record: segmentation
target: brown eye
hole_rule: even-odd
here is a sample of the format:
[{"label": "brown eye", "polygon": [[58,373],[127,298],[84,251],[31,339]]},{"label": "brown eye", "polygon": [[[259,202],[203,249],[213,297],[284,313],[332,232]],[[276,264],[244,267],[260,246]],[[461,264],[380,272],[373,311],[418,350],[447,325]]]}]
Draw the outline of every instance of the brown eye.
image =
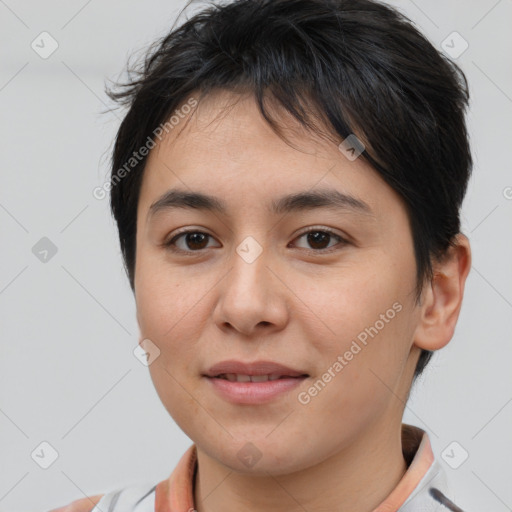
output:
[{"label": "brown eye", "polygon": [[[177,252],[196,252],[207,248],[207,241],[212,236],[204,232],[194,231],[186,231],[177,235],[163,245],[166,247]],[[176,244],[177,241],[183,242],[181,247]]]},{"label": "brown eye", "polygon": [[185,243],[189,248],[194,250],[201,249],[205,248],[205,241],[207,238],[209,236],[203,233],[195,232],[197,233],[187,233],[184,238],[185,239]]},{"label": "brown eye", "polygon": [[[305,238],[309,247],[302,247],[316,252],[331,252],[331,249],[337,245],[343,245],[348,242],[342,237],[329,229],[324,228],[320,229],[311,229],[301,234],[297,239]],[[329,246],[329,244],[333,238],[338,240],[339,243]]]},{"label": "brown eye", "polygon": [[[311,229],[301,234],[297,239],[305,238],[309,247],[303,247],[304,249],[318,253],[328,253],[337,249],[337,245],[343,246],[348,243],[345,239],[331,230],[326,228],[320,229]],[[170,240],[162,245],[175,253],[189,253],[200,252],[208,247],[208,240],[214,238],[207,233],[190,230],[179,233]],[[337,244],[332,245],[331,242],[338,240]]]},{"label": "brown eye", "polygon": [[[314,231],[316,232],[311,232],[307,234],[307,240],[310,245],[315,249],[325,249],[328,245],[329,242],[332,237],[330,234],[324,232],[318,231]],[[326,244],[327,241],[327,246]]]}]

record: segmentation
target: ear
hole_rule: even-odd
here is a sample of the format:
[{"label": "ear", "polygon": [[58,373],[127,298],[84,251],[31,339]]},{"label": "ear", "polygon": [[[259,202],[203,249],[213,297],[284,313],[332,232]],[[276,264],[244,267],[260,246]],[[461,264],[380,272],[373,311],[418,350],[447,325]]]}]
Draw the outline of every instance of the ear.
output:
[{"label": "ear", "polygon": [[433,280],[424,287],[419,308],[421,309],[419,321],[414,336],[414,345],[420,348],[433,351],[444,347],[452,339],[461,308],[465,284],[471,265],[471,251],[468,238],[460,232],[455,238],[453,247],[449,248],[446,255],[441,260],[433,263]]}]

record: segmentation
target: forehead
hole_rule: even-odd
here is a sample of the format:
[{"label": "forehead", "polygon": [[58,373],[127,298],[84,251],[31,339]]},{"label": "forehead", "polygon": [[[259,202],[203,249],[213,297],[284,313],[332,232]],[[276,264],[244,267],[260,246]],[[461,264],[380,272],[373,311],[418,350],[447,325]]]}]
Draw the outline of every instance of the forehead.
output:
[{"label": "forehead", "polygon": [[282,197],[284,192],[293,193],[321,188],[333,190],[377,210],[380,202],[386,199],[397,201],[398,197],[362,157],[351,161],[339,150],[338,144],[304,128],[294,118],[280,111],[278,119],[288,143],[276,134],[261,114],[253,96],[220,91],[202,98],[195,112],[182,118],[150,152],[146,163],[139,202],[139,211],[144,214],[169,189],[201,191],[206,195],[226,198],[224,205],[228,208],[235,203],[242,207],[254,201],[267,209],[280,209],[274,200],[262,202],[261,198]]},{"label": "forehead", "polygon": [[[308,130],[283,108],[266,104],[266,109],[279,124],[287,142],[272,129],[268,121],[264,119],[252,94],[248,93],[240,94],[224,90],[216,90],[198,99],[197,110],[183,117],[164,137],[150,153],[148,164],[161,153],[166,157],[177,154],[180,158],[186,156],[188,162],[209,160],[212,166],[219,160],[224,166],[227,160],[241,161],[258,152],[262,159],[267,155],[283,160],[300,162],[305,155],[316,155],[320,158],[332,157],[336,143],[326,140],[314,131]],[[318,129],[328,133],[326,129],[319,126]],[[334,151],[335,155],[339,158],[339,153]],[[179,120],[175,114],[174,119]],[[176,111],[181,111],[179,106]]]}]

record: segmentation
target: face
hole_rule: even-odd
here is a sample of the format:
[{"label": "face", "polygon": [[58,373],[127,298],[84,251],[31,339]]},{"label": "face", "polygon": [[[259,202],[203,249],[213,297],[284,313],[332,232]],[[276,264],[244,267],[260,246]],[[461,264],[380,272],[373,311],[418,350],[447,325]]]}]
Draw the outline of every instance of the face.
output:
[{"label": "face", "polygon": [[[258,473],[283,474],[309,467],[349,447],[371,430],[396,429],[402,420],[403,401],[410,385],[419,350],[413,342],[419,315],[415,299],[416,270],[412,238],[405,206],[397,194],[360,158],[351,161],[334,144],[289,124],[288,145],[264,122],[252,97],[219,92],[202,99],[186,127],[184,119],[149,153],[138,204],[135,294],[141,340],[148,339],[161,353],[148,368],[160,399],[177,424],[204,453],[233,470]],[[242,369],[214,369],[212,373],[274,373],[280,380],[265,382],[235,382],[207,374],[213,366],[228,360],[245,363],[266,362],[281,364],[289,370],[263,365]],[[223,208],[211,209],[206,201],[189,202],[167,194],[170,190],[213,196]],[[250,452],[260,461],[251,467],[241,456]],[[295,201],[282,198],[307,193]]]}]

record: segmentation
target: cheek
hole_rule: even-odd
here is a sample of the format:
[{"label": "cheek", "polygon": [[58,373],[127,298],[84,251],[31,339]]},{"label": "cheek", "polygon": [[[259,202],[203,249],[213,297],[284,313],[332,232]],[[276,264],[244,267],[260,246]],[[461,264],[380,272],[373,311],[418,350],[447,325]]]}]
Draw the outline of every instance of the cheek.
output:
[{"label": "cheek", "polygon": [[[372,260],[368,262],[332,270],[315,279],[304,276],[294,279],[296,284],[294,290],[310,309],[310,314],[302,318],[311,318],[311,327],[320,328],[326,339],[330,339],[329,345],[333,343],[337,348],[353,339],[380,320],[380,316],[390,310],[385,320],[394,320],[397,311],[392,308],[394,303],[398,302],[403,305],[408,288],[405,284],[409,278],[402,273],[402,278],[393,269],[391,265],[382,265],[382,270]],[[318,334],[311,338],[318,339]]]},{"label": "cheek", "polygon": [[179,270],[172,269],[164,264],[157,258],[141,251],[137,261],[135,277],[135,297],[141,335],[161,340],[166,340],[170,337],[174,337],[180,323],[197,301],[194,291],[194,286],[183,280]]},{"label": "cheek", "polygon": [[187,373],[193,369],[196,356],[195,343],[203,326],[195,313],[194,305],[200,300],[193,291],[194,287],[180,277],[178,272],[171,272],[156,261],[142,254],[137,263],[135,294],[138,319],[141,339],[148,338],[160,348],[160,354],[149,367],[150,376],[161,402],[172,417],[183,430],[188,431],[190,419],[196,417],[200,411],[187,382],[190,377]]},{"label": "cheek", "polygon": [[[317,366],[318,372],[302,391],[300,404],[297,409],[303,413],[303,421],[313,427],[321,417],[321,428],[331,429],[333,424],[347,436],[345,440],[357,435],[360,429],[381,417],[392,408],[401,407],[399,385],[409,350],[407,334],[409,329],[408,312],[405,305],[397,312],[390,303],[390,308],[381,308],[373,304],[374,310],[385,315],[388,322],[368,316],[368,322],[362,319],[361,311],[356,326],[349,312],[340,314],[338,329],[339,335],[333,343],[324,343],[320,348],[322,352],[317,359],[323,363]],[[331,441],[326,441],[325,445],[330,445]]]},{"label": "cheek", "polygon": [[[317,360],[323,363],[317,367],[321,376],[338,361],[337,369],[331,369],[336,373],[335,384],[325,386],[339,391],[336,399],[347,400],[346,406],[383,400],[382,394],[390,394],[379,379],[391,386],[400,375],[410,350],[412,339],[412,324],[410,318],[413,313],[412,297],[410,291],[415,281],[415,267],[407,261],[386,260],[381,254],[374,258],[362,261],[350,268],[340,269],[321,279],[298,282],[304,288],[301,294],[308,298],[307,303],[315,315],[304,316],[302,328],[316,351]],[[340,363],[339,356],[344,359]]]},{"label": "cheek", "polygon": [[140,334],[141,339],[148,338],[160,348],[159,358],[149,368],[158,392],[171,393],[167,398],[171,404],[177,398],[187,401],[187,395],[174,397],[174,393],[179,392],[179,383],[185,383],[199,365],[201,353],[198,345],[202,340],[211,320],[211,305],[208,301],[208,293],[218,280],[215,276],[211,277],[203,271],[194,273],[181,271],[149,254],[142,254],[138,262],[136,277],[135,295]]},{"label": "cheek", "polygon": [[189,384],[186,380],[186,376],[179,372],[179,366],[187,367],[186,362],[182,365],[176,363],[175,368],[168,367],[169,362],[164,362],[160,359],[169,355],[162,354],[161,358],[154,361],[149,367],[150,375],[155,389],[162,404],[169,414],[180,428],[187,434],[194,432],[194,428],[197,428],[196,422],[198,417],[203,417],[204,411],[200,404],[201,400],[197,399],[198,394]]}]

